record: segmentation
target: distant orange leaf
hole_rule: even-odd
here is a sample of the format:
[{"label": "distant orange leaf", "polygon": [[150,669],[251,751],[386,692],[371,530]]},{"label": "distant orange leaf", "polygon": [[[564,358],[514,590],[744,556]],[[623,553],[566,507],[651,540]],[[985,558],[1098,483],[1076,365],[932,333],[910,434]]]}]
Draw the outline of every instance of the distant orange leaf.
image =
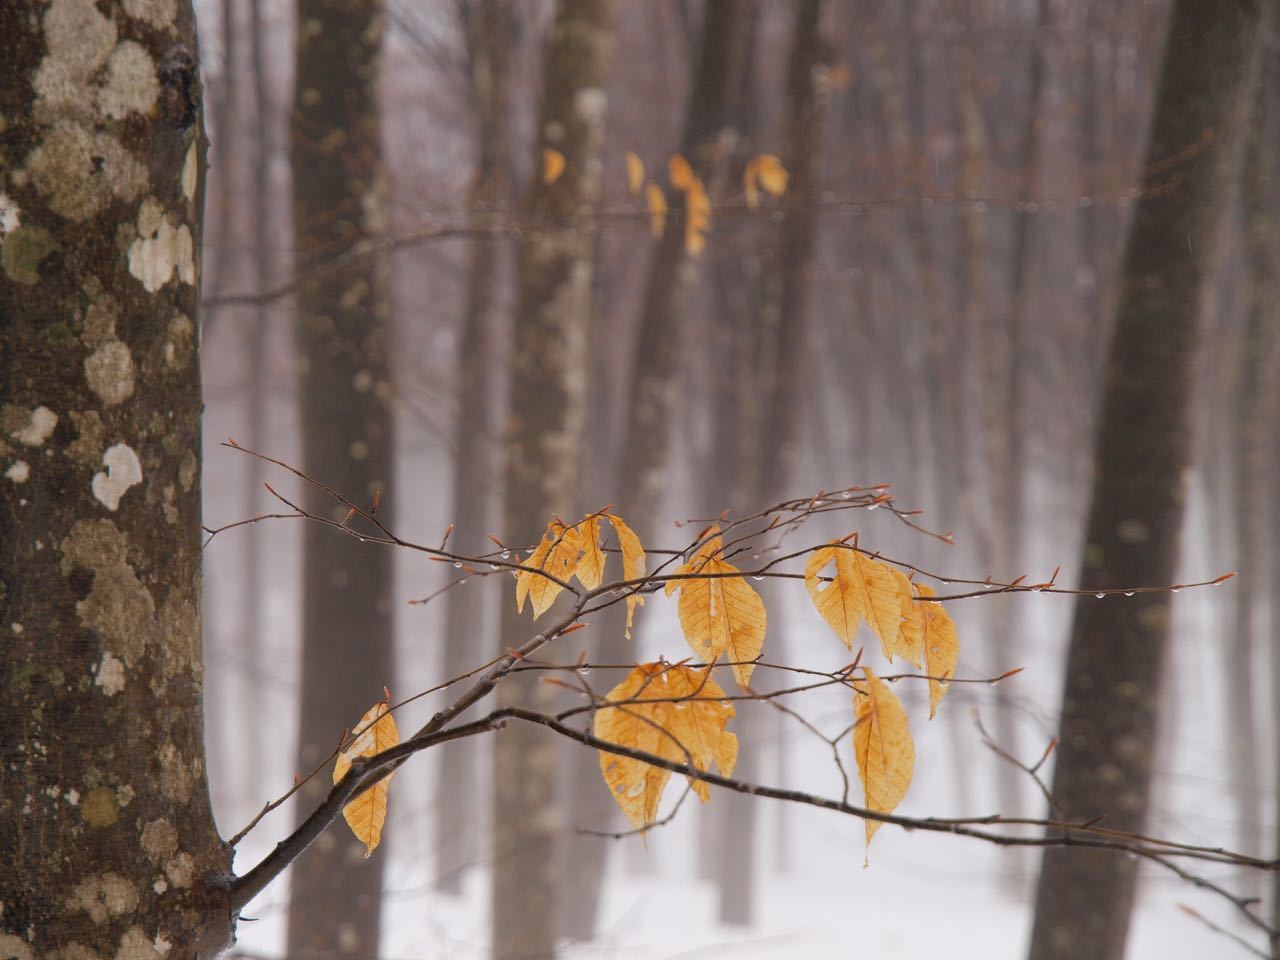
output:
[{"label": "distant orange leaf", "polygon": [[644,164],[640,157],[629,150],[626,154],[626,164],[628,192],[632,194],[638,194],[642,188],[645,176]]},{"label": "distant orange leaf", "polygon": [[559,151],[551,148],[544,148],[542,152],[542,179],[544,184],[553,185],[563,174],[566,164],[565,156]]},{"label": "distant orange leaf", "polygon": [[650,215],[651,234],[656,239],[661,237],[665,229],[667,206],[665,195],[661,187],[651,182],[645,186],[646,205]]},{"label": "distant orange leaf", "polygon": [[671,184],[675,189],[683,191],[688,189],[694,178],[692,168],[687,160],[681,154],[673,154],[668,161],[668,173]]}]

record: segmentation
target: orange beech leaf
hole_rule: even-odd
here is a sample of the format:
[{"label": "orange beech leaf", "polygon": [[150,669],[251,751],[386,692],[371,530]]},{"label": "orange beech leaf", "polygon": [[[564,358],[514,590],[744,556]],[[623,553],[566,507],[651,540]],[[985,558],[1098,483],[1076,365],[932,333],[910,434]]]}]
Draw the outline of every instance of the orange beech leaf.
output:
[{"label": "orange beech leaf", "polygon": [[688,161],[681,154],[673,154],[668,161],[668,173],[671,184],[677,190],[687,190],[694,179],[693,171]]},{"label": "orange beech leaf", "polygon": [[[859,622],[864,620],[881,641],[884,654],[891,661],[895,652],[900,652],[900,636],[903,613],[901,592],[893,571],[888,565],[835,542],[813,552],[806,566],[806,585],[816,607],[839,637],[852,649],[854,636]],[[823,570],[833,562],[835,570],[830,582],[825,584],[821,577]]]},{"label": "orange beech leaf", "polygon": [[582,551],[581,534],[577,528],[567,528],[557,520],[551,520],[534,552],[522,565],[535,569],[517,571],[517,610],[522,613],[526,596],[532,603],[535,620],[548,609],[563,589],[561,584],[535,571],[542,570],[566,583],[574,575]]},{"label": "orange beech leaf", "polygon": [[550,148],[543,148],[542,153],[542,179],[544,184],[550,185],[555,183],[560,178],[564,171],[566,163],[565,157],[560,151]]},{"label": "orange beech leaf", "polygon": [[[936,715],[937,708],[948,691],[950,682],[955,676],[958,658],[958,639],[955,624],[942,604],[917,599],[913,603],[912,618],[921,632],[922,640],[923,667],[929,677],[930,707],[930,720]],[[914,584],[918,597],[927,598],[937,595],[933,589],[923,584]]]},{"label": "orange beech leaf", "polygon": [[591,591],[599,586],[602,580],[605,563],[605,556],[599,544],[600,532],[598,516],[589,516],[578,525],[579,539],[582,550],[582,554],[576,565],[574,573],[585,588]]},{"label": "orange beech leaf", "polygon": [[[900,702],[885,683],[864,664],[865,688],[855,693],[856,724],[854,731],[854,749],[860,777],[864,786],[866,809],[882,813],[891,813],[903,798],[911,781],[914,765],[914,746],[908,727],[907,716]],[[879,821],[865,820],[867,844],[881,825]]]},{"label": "orange beech leaf", "polygon": [[894,653],[902,656],[918,668],[923,667],[923,632],[921,627],[913,616],[915,608],[915,593],[910,579],[898,569],[890,567],[890,572],[898,588],[900,603],[900,613],[899,630],[893,648]]},{"label": "orange beech leaf", "polygon": [[[399,741],[397,728],[386,701],[380,701],[364,714],[355,730],[360,731],[352,742],[338,754],[333,773],[333,783],[339,783],[347,773],[355,757],[371,757],[396,745]],[[366,846],[365,859],[370,856],[379,843],[382,829],[386,818],[388,785],[393,775],[392,771],[343,807],[343,816],[354,834]]]},{"label": "orange beech leaf", "polygon": [[[731,775],[738,753],[737,737],[724,728],[736,711],[723,700],[724,692],[704,671],[657,662],[637,665],[605,698],[616,705],[598,708],[594,720],[594,734],[598,739],[681,763],[690,763],[699,770],[710,770],[713,762],[725,776]],[[599,757],[602,774],[611,794],[635,828],[642,828],[655,822],[661,796],[671,772],[639,760],[600,750]],[[692,777],[689,782],[704,802],[710,797],[706,784]]]},{"label": "orange beech leaf", "polygon": [[[636,533],[621,518],[611,514],[605,514],[606,518],[613,526],[618,537],[623,561],[623,579],[630,581],[642,579],[646,574],[646,554]],[[627,614],[625,632],[626,638],[630,640],[635,608],[644,604],[644,597],[638,593],[632,593],[626,597]]]},{"label": "orange beech leaf", "polygon": [[661,237],[665,228],[667,205],[665,196],[661,187],[651,182],[645,186],[645,192],[647,208],[650,214],[651,234],[656,239]]},{"label": "orange beech leaf", "polygon": [[788,185],[788,173],[777,156],[770,154],[762,154],[757,157],[757,174],[760,187],[773,196],[780,196],[785,193]]},{"label": "orange beech leaf", "polygon": [[643,186],[645,175],[644,164],[640,157],[632,151],[628,151],[625,157],[628,187],[628,192],[632,194],[638,194]]},{"label": "orange beech leaf", "polygon": [[686,250],[692,255],[699,255],[706,247],[706,236],[710,229],[711,219],[711,204],[703,182],[694,176],[685,192],[685,225],[686,229],[685,240]]},{"label": "orange beech leaf", "polygon": [[667,593],[680,590],[678,611],[686,641],[697,655],[709,662],[723,655],[733,662],[732,670],[738,683],[745,688],[754,669],[752,661],[760,656],[767,627],[767,615],[762,598],[741,576],[723,576],[740,573],[738,568],[721,559],[721,538],[717,534],[702,546],[689,561],[677,570],[677,574],[710,574],[721,575],[668,581]]}]

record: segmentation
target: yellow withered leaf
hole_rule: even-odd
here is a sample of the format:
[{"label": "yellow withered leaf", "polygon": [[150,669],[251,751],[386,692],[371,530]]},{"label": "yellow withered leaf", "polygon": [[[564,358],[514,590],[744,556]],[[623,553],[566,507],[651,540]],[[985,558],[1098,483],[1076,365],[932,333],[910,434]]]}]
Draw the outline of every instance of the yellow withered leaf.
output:
[{"label": "yellow withered leaf", "polygon": [[777,156],[770,154],[763,154],[755,158],[757,162],[757,174],[760,187],[773,196],[781,196],[786,192],[789,177],[788,173]]},{"label": "yellow withered leaf", "polygon": [[[907,655],[901,638],[904,599],[893,568],[837,541],[814,551],[807,564],[805,574],[806,585],[816,608],[836,633],[851,650],[858,624],[864,619],[881,640],[884,654],[891,661],[895,653]],[[823,579],[823,570],[834,562],[834,569],[829,582]]]},{"label": "yellow withered leaf", "polygon": [[517,611],[522,612],[526,597],[532,602],[535,619],[548,609],[563,589],[561,584],[535,571],[542,570],[566,583],[574,574],[582,551],[581,534],[576,527],[568,528],[555,519],[549,523],[543,536],[533,553],[522,565],[535,569],[517,571]]},{"label": "yellow withered leaf", "polygon": [[632,151],[627,151],[626,156],[626,166],[628,190],[632,194],[638,194],[643,186],[645,175],[644,164],[640,157]]},{"label": "yellow withered leaf", "polygon": [[667,209],[667,202],[662,188],[655,183],[650,182],[645,186],[646,203],[650,216],[651,234],[657,240],[664,233]]},{"label": "yellow withered leaf", "polygon": [[744,168],[743,175],[743,188],[747,205],[751,209],[757,208],[759,204],[759,158],[755,157],[748,161]]},{"label": "yellow withered leaf", "polygon": [[[909,731],[906,713],[900,702],[885,683],[864,665],[865,684],[855,692],[856,725],[854,731],[854,749],[860,777],[864,786],[866,809],[882,813],[891,813],[903,799],[911,780],[914,766],[914,745]],[[877,821],[865,820],[867,845],[881,824]]]},{"label": "yellow withered leaf", "polygon": [[[922,599],[913,601],[913,619],[918,623],[922,638],[922,650],[924,670],[929,677],[930,707],[930,719],[934,718],[938,706],[948,691],[950,681],[954,678],[958,659],[958,639],[955,625],[942,603],[935,603]],[[914,584],[918,597],[926,598],[935,596],[935,591],[924,584]]]},{"label": "yellow withered leaf", "polygon": [[686,640],[697,655],[709,662],[723,655],[732,663],[733,676],[741,686],[747,686],[754,667],[753,661],[760,655],[767,626],[767,615],[762,598],[739,574],[738,568],[721,559],[721,537],[713,536],[678,570],[677,574],[709,574],[713,576],[667,581],[667,594],[679,589],[678,613]]},{"label": "yellow withered leaf", "polygon": [[703,182],[693,176],[689,185],[685,192],[685,242],[686,250],[692,255],[698,255],[705,249],[707,236],[711,223],[711,204]]},{"label": "yellow withered leaf", "polygon": [[[618,536],[623,562],[623,579],[629,581],[642,579],[646,573],[646,554],[636,533],[620,518],[611,514],[605,514],[607,518],[613,526]],[[626,602],[627,611],[625,633],[626,638],[630,640],[635,608],[644,604],[644,597],[637,592],[627,595]]]},{"label": "yellow withered leaf", "polygon": [[[338,754],[333,773],[333,783],[339,783],[350,769],[353,758],[373,756],[399,743],[397,728],[386,701],[380,701],[364,714],[356,728],[356,735],[352,742]],[[353,833],[366,846],[365,859],[370,856],[379,843],[382,830],[386,818],[388,786],[394,772],[391,772],[343,807],[343,816]]]},{"label": "yellow withered leaf", "polygon": [[694,179],[692,168],[686,159],[681,154],[673,154],[668,161],[668,173],[671,184],[677,190],[687,190]]},{"label": "yellow withered leaf", "polygon": [[[594,717],[594,734],[599,739],[681,763],[692,762],[697,769],[710,770],[713,762],[725,776],[732,774],[738,751],[737,737],[724,728],[735,712],[732,706],[723,702],[724,691],[703,671],[656,662],[637,665],[626,678],[608,693],[605,700],[620,705],[600,707]],[[611,794],[635,828],[642,828],[655,822],[662,793],[671,772],[642,761],[601,750],[599,756],[602,774]],[[692,787],[704,802],[710,798],[706,783],[689,777]]]},{"label": "yellow withered leaf", "polygon": [[560,178],[564,171],[566,163],[564,155],[559,151],[552,148],[543,148],[542,153],[542,179],[544,184],[553,184]]},{"label": "yellow withered leaf", "polygon": [[890,567],[890,572],[898,588],[900,603],[900,627],[893,648],[894,653],[902,656],[918,668],[923,666],[923,630],[913,615],[915,606],[915,594],[910,579],[897,568]]},{"label": "yellow withered leaf", "polygon": [[586,518],[578,525],[579,541],[582,552],[574,572],[582,585],[589,590],[595,589],[602,581],[605,562],[605,555],[599,544],[600,532],[598,514]]}]

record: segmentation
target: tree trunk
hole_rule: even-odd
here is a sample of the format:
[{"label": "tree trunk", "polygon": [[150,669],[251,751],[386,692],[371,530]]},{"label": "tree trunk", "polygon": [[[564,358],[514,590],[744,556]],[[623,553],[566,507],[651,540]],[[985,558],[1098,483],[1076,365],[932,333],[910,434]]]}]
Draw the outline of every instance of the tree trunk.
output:
[{"label": "tree trunk", "polygon": [[[662,238],[658,241],[650,267],[635,354],[634,370],[625,407],[624,443],[620,444],[617,497],[618,511],[646,544],[655,535],[662,498],[669,481],[670,428],[676,395],[678,362],[682,345],[680,331],[687,325],[690,294],[697,263],[686,250],[683,226],[684,194],[668,189],[668,206],[672,213]],[[740,82],[751,10],[746,0],[721,0],[707,5],[680,151],[700,179],[709,183],[714,167],[716,148],[726,124],[726,104]],[[575,867],[566,877],[564,931],[574,939],[589,939],[594,933],[608,849],[600,837],[569,835],[569,858]],[[592,658],[612,663],[632,656],[623,632],[622,605],[599,615],[598,641],[592,647]],[[570,751],[570,782],[595,782],[599,780],[598,760],[587,751]],[[568,797],[573,823],[584,822],[601,805],[599,792],[576,790]]]},{"label": "tree trunk", "polygon": [[[472,241],[470,270],[458,365],[454,438],[453,543],[462,551],[476,554],[486,552],[494,487],[493,477],[494,381],[494,294],[502,245],[497,235],[483,231],[509,203],[508,68],[512,50],[513,13],[506,0],[483,0],[465,24],[470,61],[471,90],[477,117],[477,165],[470,196],[471,222],[478,232]],[[479,788],[476,750],[472,744],[442,744],[438,759],[433,846],[437,887],[458,894],[465,869],[479,858],[478,832],[473,828]],[[478,653],[491,645],[486,616],[493,594],[487,581],[477,581],[470,591],[453,590],[447,595],[444,661],[444,677],[455,677],[476,666]]]},{"label": "tree trunk", "polygon": [[[756,440],[746,446],[754,461],[750,484],[735,506],[742,509],[781,497],[797,456],[805,408],[808,337],[808,271],[817,238],[824,114],[828,92],[825,67],[829,52],[824,30],[825,0],[800,0],[796,7],[794,32],[788,67],[784,162],[790,176],[776,254],[767,261],[756,322],[758,342],[755,387],[759,416],[758,423],[723,425]],[[732,794],[725,796],[721,822],[732,827],[732,842],[726,842],[720,863],[720,920],[726,924],[745,925],[755,920],[756,829],[757,806],[748,795]],[[742,777],[759,775],[760,762],[749,727],[760,733],[767,727],[761,716],[742,711],[739,733],[744,745],[740,760]],[[777,636],[782,618],[775,618],[773,650],[786,650]],[[774,609],[781,609],[779,590],[770,590]]]},{"label": "tree trunk", "polygon": [[[1275,484],[1271,467],[1272,445],[1276,433],[1280,376],[1280,318],[1275,299],[1280,290],[1274,278],[1280,267],[1280,253],[1274,221],[1277,212],[1274,182],[1272,99],[1264,82],[1257,82],[1244,160],[1241,190],[1247,271],[1246,317],[1234,421],[1235,470],[1234,523],[1238,557],[1232,569],[1237,570],[1226,637],[1231,639],[1231,652],[1224,665],[1229,687],[1226,718],[1230,759],[1229,773],[1236,799],[1237,850],[1265,856],[1262,829],[1262,760],[1267,744],[1260,731],[1255,659],[1261,646],[1260,616],[1266,605],[1268,538],[1275,535],[1275,518],[1271,515]],[[1261,880],[1255,871],[1242,871],[1235,884],[1242,895],[1258,897],[1262,894]]]},{"label": "tree trunk", "polygon": [[[390,305],[386,262],[365,253],[335,264],[336,258],[372,244],[384,231],[378,86],[383,16],[382,0],[303,0],[300,6],[292,138],[296,248],[294,268],[298,279],[296,340],[303,470],[364,505],[391,482],[394,461],[389,349]],[[303,650],[298,769],[307,773],[334,748],[342,731],[354,724],[392,682],[392,553],[366,546],[318,524],[308,524],[304,530]],[[383,856],[362,862],[363,845],[345,831],[332,830],[321,836],[293,866],[287,943],[290,956],[377,956]],[[308,485],[302,501],[311,512],[342,521],[347,509]],[[299,790],[298,814],[304,817],[327,792],[330,778],[321,774]]]},{"label": "tree trunk", "polygon": [[231,855],[214,828],[204,765],[200,615],[200,497],[199,252],[205,151],[194,18],[189,4],[143,6],[136,17],[83,0],[0,5],[0,103],[6,123],[0,165],[7,173],[0,199],[0,401],[0,605],[5,639],[0,657],[0,728],[5,746],[0,771],[0,904],[0,955],[21,960],[58,956],[212,958],[232,941],[232,924],[226,891]]},{"label": "tree trunk", "polygon": [[[1189,462],[1193,367],[1201,312],[1223,213],[1231,197],[1253,66],[1259,44],[1260,5],[1246,2],[1210,5],[1181,0],[1174,3],[1147,151],[1148,187],[1136,206],[1121,276],[1117,317],[1104,380],[1090,513],[1079,582],[1084,586],[1169,584],[1175,574],[1184,504],[1184,473]],[[1053,792],[1062,820],[1081,821],[1104,815],[1110,829],[1141,831],[1147,810],[1161,668],[1169,634],[1171,596],[1152,592],[1127,599],[1078,599],[1070,644]],[[1030,954],[1036,960],[1088,956],[1106,959],[1123,957],[1138,865],[1079,849],[1057,848],[1045,852]]]},{"label": "tree trunk", "polygon": [[[519,289],[506,434],[505,496],[502,535],[512,545],[531,545],[554,514],[568,521],[577,517],[577,452],[586,413],[586,342],[590,311],[596,210],[601,186],[599,159],[607,101],[603,89],[613,54],[613,0],[560,0],[549,38],[533,175],[528,194],[528,221],[533,224],[520,251]],[[537,730],[511,728],[496,738],[494,752],[492,947],[494,957],[535,959],[553,956],[559,924],[557,890],[564,881],[561,857],[564,825],[559,797],[559,745]],[[549,687],[511,677],[497,690],[500,704],[525,703],[541,709],[552,701]],[[516,647],[535,629],[527,614],[520,616],[512,602],[502,604],[500,648]],[[566,160],[562,176],[548,184],[541,175],[543,150],[558,150]]]}]

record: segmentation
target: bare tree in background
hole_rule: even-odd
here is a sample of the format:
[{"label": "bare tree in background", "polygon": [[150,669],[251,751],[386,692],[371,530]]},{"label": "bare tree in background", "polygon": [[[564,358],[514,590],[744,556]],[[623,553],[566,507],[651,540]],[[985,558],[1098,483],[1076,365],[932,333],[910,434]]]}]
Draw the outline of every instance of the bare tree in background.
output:
[{"label": "bare tree in background", "polygon": [[[468,203],[476,233],[473,237],[455,396],[453,507],[453,542],[464,550],[479,554],[489,527],[494,458],[493,441],[495,396],[493,380],[495,323],[494,304],[502,240],[490,229],[509,204],[509,61],[513,52],[514,11],[508,0],[483,0],[475,7],[459,4],[468,49],[470,90],[476,117],[476,166]],[[466,745],[445,744],[441,749],[437,776],[433,848],[439,889],[459,893],[463,870],[479,856],[479,834],[469,827],[478,802],[477,757]],[[447,594],[444,637],[444,675],[452,678],[472,666],[477,645],[485,646],[490,634],[486,629],[489,591],[482,589]]]},{"label": "bare tree in background", "polygon": [[[1095,458],[1095,476],[1080,579],[1081,584],[1157,584],[1173,580],[1182,524],[1185,471],[1190,458],[1193,362],[1197,348],[1199,320],[1223,213],[1234,194],[1238,150],[1247,117],[1247,98],[1260,37],[1260,4],[1242,1],[1211,5],[1175,0],[1147,149],[1146,190],[1136,206],[1121,273],[1117,318],[1105,375]],[[1170,596],[1142,593],[1125,603],[1078,599],[1068,658],[1053,794],[1061,820],[1082,822],[1102,815],[1113,830],[1141,830],[1147,811],[1161,669],[1169,635]],[[1058,849],[1045,851],[1030,951],[1035,960],[1088,956],[1116,960],[1124,955],[1138,866],[1136,861],[1103,863],[1094,851]]]},{"label": "bare tree in background", "polygon": [[[533,179],[528,192],[526,215],[531,224],[519,251],[518,292],[509,405],[505,426],[505,491],[502,529],[514,548],[532,543],[549,515],[576,519],[578,448],[586,415],[586,344],[595,244],[593,222],[600,194],[599,156],[607,104],[604,88],[614,49],[612,0],[559,0],[545,55]],[[559,929],[558,892],[565,875],[561,860],[564,822],[559,803],[559,745],[528,728],[508,731],[494,746],[492,948],[495,959],[552,957]],[[498,690],[499,702],[550,705],[551,688],[538,684],[505,683]],[[510,601],[501,604],[501,650],[520,645],[528,630]],[[556,179],[543,176],[545,152],[554,149],[564,160],[563,173]]]},{"label": "bare tree in background", "polygon": [[[618,454],[618,505],[642,539],[653,536],[669,469],[683,329],[688,325],[693,284],[698,274],[697,259],[685,248],[685,193],[673,188],[668,190],[668,207],[673,214],[655,247],[646,286]],[[680,150],[700,180],[710,182],[726,120],[725,103],[742,78],[743,54],[752,5],[747,0],[724,0],[706,5]],[[573,869],[564,878],[567,896],[563,919],[566,934],[581,940],[593,936],[604,879],[607,848],[599,837],[571,835],[567,841]],[[603,612],[593,654],[608,663],[631,656],[620,609]],[[599,778],[596,758],[572,750],[570,782],[587,783]],[[569,807],[575,823],[587,820],[598,804],[598,795],[577,789],[569,797]]]},{"label": "bare tree in background", "polygon": [[[394,467],[388,269],[382,258],[358,255],[385,231],[379,88],[384,13],[383,0],[301,0],[298,13],[297,68],[292,127],[297,290],[296,341],[304,468],[339,489],[372,504],[388,488]],[[359,544],[310,525],[304,535],[301,697],[298,770],[307,772],[331,753],[342,730],[362,714],[393,674],[392,553],[359,549]],[[360,862],[364,846],[349,835],[329,832],[293,866],[287,945],[290,956],[377,956],[383,858]],[[327,793],[326,777],[315,777],[300,790],[299,816],[305,816]],[[323,492],[309,488],[303,501],[310,509],[343,521]]]}]

